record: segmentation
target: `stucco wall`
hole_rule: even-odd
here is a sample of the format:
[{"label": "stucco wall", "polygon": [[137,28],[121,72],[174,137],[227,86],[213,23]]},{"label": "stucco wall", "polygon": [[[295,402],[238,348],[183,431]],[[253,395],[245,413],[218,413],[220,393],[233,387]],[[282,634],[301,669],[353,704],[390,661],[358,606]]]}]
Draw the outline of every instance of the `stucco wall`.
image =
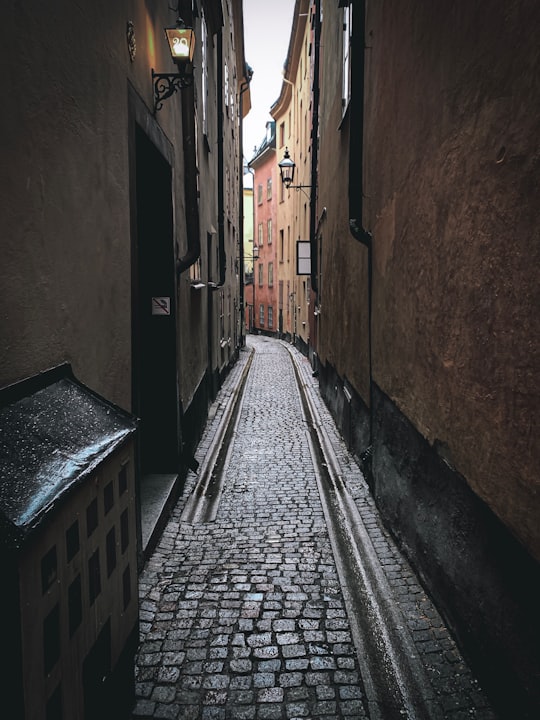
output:
[{"label": "stucco wall", "polygon": [[3,139],[0,201],[2,261],[0,289],[0,385],[4,385],[67,360],[72,362],[78,378],[126,408],[130,402],[130,279],[126,75],[129,59],[125,37],[126,16],[116,5],[101,1],[83,4],[11,4],[2,21],[0,74],[5,100],[0,119],[0,135]]},{"label": "stucco wall", "polygon": [[436,444],[446,462],[464,476],[469,484],[538,559],[540,551],[537,432],[534,427],[538,398],[538,216],[540,100],[538,35],[540,28],[539,4],[531,0],[498,5],[477,0],[466,5],[442,3],[384,2],[368,4],[366,65],[366,160],[364,225],[374,233],[373,362],[375,381],[430,443]]},{"label": "stucco wall", "polygon": [[351,126],[350,112],[342,116],[341,90],[342,56],[342,31],[341,12],[325,12],[321,41],[321,97],[317,216],[323,220],[319,224],[321,268],[319,301],[321,305],[321,313],[318,318],[318,349],[320,360],[331,365],[342,379],[347,379],[361,396],[365,404],[369,405],[368,258],[366,249],[353,239],[349,227],[349,134],[363,132],[361,127]]}]

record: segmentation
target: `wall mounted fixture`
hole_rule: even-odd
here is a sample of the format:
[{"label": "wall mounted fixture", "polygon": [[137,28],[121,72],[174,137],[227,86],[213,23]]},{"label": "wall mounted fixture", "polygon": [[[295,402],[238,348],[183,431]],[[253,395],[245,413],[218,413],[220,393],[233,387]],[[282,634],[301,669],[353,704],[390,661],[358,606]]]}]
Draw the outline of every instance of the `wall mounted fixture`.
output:
[{"label": "wall mounted fixture", "polygon": [[293,185],[293,183],[296,166],[290,155],[287,147],[286,146],[283,159],[278,164],[281,180],[286,189],[303,189],[307,188],[311,190],[311,185]]},{"label": "wall mounted fixture", "polygon": [[175,73],[156,73],[152,68],[152,80],[154,88],[154,114],[163,107],[163,102],[170,97],[177,91],[185,88],[193,84],[193,74],[192,63],[195,45],[195,34],[192,28],[187,27],[182,19],[178,18],[175,27],[164,29],[167,39],[171,56],[179,71]]}]

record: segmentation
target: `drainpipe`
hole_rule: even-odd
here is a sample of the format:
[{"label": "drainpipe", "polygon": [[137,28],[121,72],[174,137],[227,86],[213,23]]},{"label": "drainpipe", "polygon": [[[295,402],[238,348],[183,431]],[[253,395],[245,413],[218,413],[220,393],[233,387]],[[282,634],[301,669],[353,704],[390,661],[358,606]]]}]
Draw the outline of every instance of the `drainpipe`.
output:
[{"label": "drainpipe", "polygon": [[218,124],[217,147],[218,183],[218,246],[219,268],[219,282],[212,288],[217,289],[223,286],[225,282],[226,272],[225,235],[224,185],[224,149],[223,130],[224,126],[223,111],[223,91],[224,83],[223,79],[224,71],[223,48],[223,26],[218,33],[217,42],[217,54],[219,66],[219,70],[217,76],[217,116]]},{"label": "drainpipe", "polygon": [[369,485],[373,489],[372,469],[373,427],[373,372],[372,349],[372,286],[373,282],[372,239],[371,233],[363,227],[363,141],[364,119],[364,101],[365,89],[364,85],[365,59],[365,0],[354,14],[352,44],[353,42],[353,71],[351,81],[351,102],[349,160],[349,225],[352,236],[367,248],[368,258],[368,336],[369,354],[368,358],[369,370],[369,445],[360,457]]},{"label": "drainpipe", "polygon": [[[194,86],[192,85],[182,90],[182,100],[181,104],[184,166],[184,185],[187,241],[188,247],[186,254],[177,260],[176,266],[177,276],[194,264],[199,258],[201,253],[200,240],[200,226],[197,181],[196,142],[195,115]],[[183,15],[188,25],[193,25],[193,18],[190,10]],[[180,14],[180,2],[177,13]]]},{"label": "drainpipe", "polygon": [[312,134],[311,182],[310,205],[310,244],[311,266],[311,288],[315,295],[314,302],[315,306],[318,290],[318,258],[316,228],[317,220],[316,216],[317,198],[318,162],[319,105],[320,87],[319,71],[320,63],[321,9],[321,0],[315,0],[314,48],[313,85],[313,97]]},{"label": "drainpipe", "polygon": [[240,347],[244,347],[245,343],[245,339],[243,331],[245,320],[245,309],[244,262],[244,166],[243,143],[243,95],[249,88],[253,73],[252,69],[249,65],[245,65],[245,74],[246,80],[241,84],[240,93],[240,106],[239,110],[240,124],[239,144],[240,148],[240,169],[241,167],[239,192],[240,204],[239,235],[239,263],[240,285],[240,296],[239,300],[240,306],[239,310],[240,314]]}]

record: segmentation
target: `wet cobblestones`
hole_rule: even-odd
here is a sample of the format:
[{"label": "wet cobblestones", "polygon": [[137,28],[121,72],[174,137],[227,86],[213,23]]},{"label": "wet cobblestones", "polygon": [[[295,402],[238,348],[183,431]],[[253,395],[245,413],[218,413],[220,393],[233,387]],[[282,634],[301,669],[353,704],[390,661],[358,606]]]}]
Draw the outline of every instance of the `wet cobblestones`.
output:
[{"label": "wet cobblestones", "polygon": [[[181,522],[182,509],[197,478],[190,473],[186,488],[140,578],[141,639],[136,666],[137,700],[133,719],[164,718],[223,720],[366,718],[368,707],[351,630],[321,503],[288,347],[266,338],[248,338],[256,349],[247,384],[215,522],[192,525]],[[465,665],[441,619],[381,525],[359,469],[346,450],[319,397],[317,406],[347,477],[347,483],[369,533],[393,593],[431,676],[441,709],[440,718],[491,718],[489,707]],[[199,461],[207,450],[226,397],[239,378],[247,353],[243,353],[215,405],[196,457]],[[297,364],[306,383],[317,394],[308,361],[297,355]]]}]

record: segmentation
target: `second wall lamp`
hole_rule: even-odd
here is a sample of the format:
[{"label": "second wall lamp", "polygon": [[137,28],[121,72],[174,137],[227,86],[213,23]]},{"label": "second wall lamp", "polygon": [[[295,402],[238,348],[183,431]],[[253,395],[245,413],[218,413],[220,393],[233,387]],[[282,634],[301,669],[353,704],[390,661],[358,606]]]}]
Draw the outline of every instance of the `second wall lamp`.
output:
[{"label": "second wall lamp", "polygon": [[161,109],[165,100],[172,96],[175,92],[193,84],[193,74],[191,65],[195,46],[195,34],[192,28],[187,27],[182,19],[178,18],[175,27],[165,28],[165,32],[167,39],[171,56],[179,71],[175,73],[156,73],[152,68],[152,80],[154,88],[154,113]]}]

